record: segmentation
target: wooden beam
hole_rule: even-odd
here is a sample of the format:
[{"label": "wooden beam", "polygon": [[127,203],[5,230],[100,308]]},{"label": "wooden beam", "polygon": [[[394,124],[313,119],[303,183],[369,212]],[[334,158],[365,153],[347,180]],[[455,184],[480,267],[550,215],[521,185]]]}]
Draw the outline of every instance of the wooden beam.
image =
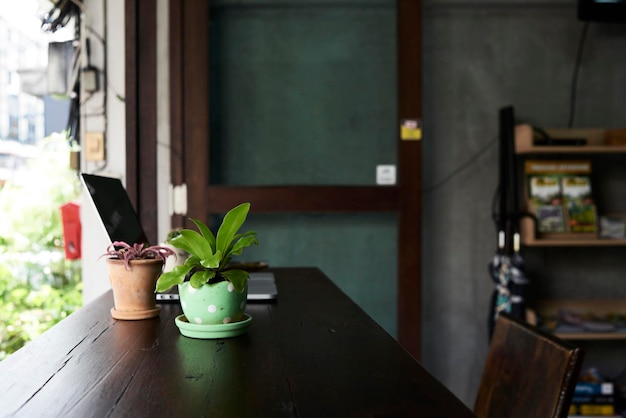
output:
[{"label": "wooden beam", "polygon": [[158,239],[157,200],[157,94],[157,84],[156,73],[157,69],[156,20],[156,3],[152,0],[128,0],[126,4],[126,115],[126,188],[133,203],[150,243],[156,243]]},{"label": "wooden beam", "polygon": [[233,207],[243,202],[251,202],[251,212],[363,212],[394,211],[398,210],[398,187],[384,186],[212,186],[207,189],[206,198],[212,213],[224,213]]},{"label": "wooden beam", "polygon": [[126,139],[125,143],[126,159],[126,171],[127,175],[125,183],[125,187],[131,201],[136,209],[137,208],[138,192],[137,176],[134,174],[137,169],[137,156],[138,152],[137,133],[137,124],[138,112],[137,103],[139,99],[137,89],[137,80],[138,76],[137,71],[138,64],[137,59],[137,1],[133,0],[126,0],[125,5],[125,93]]},{"label": "wooden beam", "polygon": [[422,140],[403,133],[401,127],[406,120],[418,121],[417,131],[421,133],[422,112],[421,55],[422,6],[420,0],[397,0],[398,50],[398,143],[400,203],[398,222],[398,340],[418,361],[421,356],[421,254],[422,178],[421,174],[422,164]]},{"label": "wooden beam", "polygon": [[203,193],[209,186],[210,159],[209,148],[210,143],[209,124],[210,111],[209,106],[209,100],[210,96],[209,87],[210,74],[209,69],[209,29],[210,9],[209,2],[205,0],[184,0],[183,15],[184,25],[182,35],[184,44],[182,73],[184,82],[182,90],[183,98],[182,105],[185,111],[183,115],[184,133],[184,175],[188,193],[187,194],[188,215],[192,214],[195,208],[202,208],[213,207],[211,200]]},{"label": "wooden beam", "polygon": [[[176,0],[169,0],[169,54],[170,122],[170,183],[177,186],[185,183],[184,162],[184,143],[185,132],[183,120],[184,110],[184,99],[182,94],[184,83],[183,74],[185,44],[183,34],[184,23],[183,18],[183,11],[186,1]],[[171,227],[184,227],[184,216],[179,214],[173,214],[170,219]]]}]

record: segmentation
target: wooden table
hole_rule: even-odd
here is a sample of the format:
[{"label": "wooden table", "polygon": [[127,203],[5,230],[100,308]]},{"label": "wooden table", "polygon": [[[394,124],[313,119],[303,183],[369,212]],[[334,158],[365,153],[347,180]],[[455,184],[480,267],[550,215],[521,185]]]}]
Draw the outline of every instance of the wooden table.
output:
[{"label": "wooden table", "polygon": [[0,363],[0,416],[39,417],[99,417],[108,416],[151,417],[426,417],[474,417],[469,409],[430,374],[322,273],[316,268],[273,269],[279,290],[277,302],[249,304],[246,312],[254,318],[248,333],[239,337],[217,340],[192,339],[181,335],[173,319],[182,312],[178,303],[163,304],[160,318],[140,321],[116,321],[111,318],[112,296],[111,291],[82,308]]}]

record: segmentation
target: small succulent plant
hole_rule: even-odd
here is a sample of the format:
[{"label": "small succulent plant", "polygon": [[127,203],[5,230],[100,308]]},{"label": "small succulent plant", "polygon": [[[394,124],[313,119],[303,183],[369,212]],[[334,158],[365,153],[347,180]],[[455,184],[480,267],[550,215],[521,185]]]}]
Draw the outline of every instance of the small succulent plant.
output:
[{"label": "small succulent plant", "polygon": [[122,241],[116,241],[107,246],[107,252],[100,257],[108,256],[110,258],[122,260],[124,261],[126,269],[130,271],[130,261],[137,259],[161,259],[164,263],[168,256],[176,256],[175,252],[171,249],[163,246],[153,245],[155,246],[147,246],[142,243],[136,243],[132,245]]}]

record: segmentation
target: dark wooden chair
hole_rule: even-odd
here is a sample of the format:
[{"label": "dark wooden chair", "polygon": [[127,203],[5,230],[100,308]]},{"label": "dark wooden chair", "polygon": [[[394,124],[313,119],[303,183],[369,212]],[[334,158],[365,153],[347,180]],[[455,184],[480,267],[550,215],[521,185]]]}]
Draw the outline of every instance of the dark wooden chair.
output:
[{"label": "dark wooden chair", "polygon": [[505,314],[500,314],[496,322],[475,404],[474,411],[478,418],[563,418],[567,417],[584,354],[582,350],[550,334],[543,332],[535,327]]}]

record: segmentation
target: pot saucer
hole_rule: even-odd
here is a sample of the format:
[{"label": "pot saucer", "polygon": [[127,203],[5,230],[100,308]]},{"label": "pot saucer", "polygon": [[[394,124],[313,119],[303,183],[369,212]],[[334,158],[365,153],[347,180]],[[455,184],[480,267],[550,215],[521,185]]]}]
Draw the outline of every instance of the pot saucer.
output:
[{"label": "pot saucer", "polygon": [[234,337],[246,333],[253,318],[250,315],[244,314],[245,318],[243,320],[226,324],[195,324],[188,321],[184,314],[176,317],[175,322],[179,329],[182,335],[192,338],[203,339],[214,339]]},{"label": "pot saucer", "polygon": [[111,308],[111,314],[114,319],[125,320],[137,320],[153,318],[159,316],[161,308],[158,305],[156,308],[144,310],[132,311],[120,311],[115,309],[115,307]]}]

